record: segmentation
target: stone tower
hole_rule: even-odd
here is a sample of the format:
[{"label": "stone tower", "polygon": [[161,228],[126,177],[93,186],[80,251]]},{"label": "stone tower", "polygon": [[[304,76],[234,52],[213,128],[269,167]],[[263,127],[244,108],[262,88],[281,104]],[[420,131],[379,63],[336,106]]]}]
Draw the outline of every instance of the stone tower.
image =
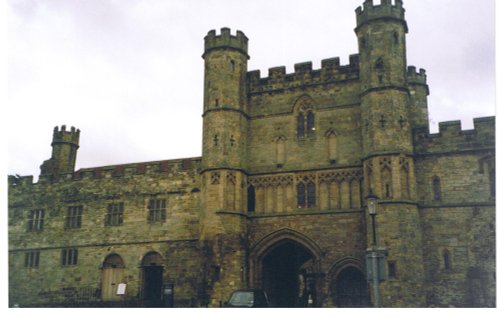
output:
[{"label": "stone tower", "polygon": [[76,130],[72,126],[70,131],[66,131],[66,126],[62,125],[60,131],[57,126],[53,129],[52,150],[51,158],[45,161],[41,166],[41,177],[47,177],[51,178],[56,177],[61,174],[73,173],[74,171],[77,153],[79,146],[79,140],[80,130]]},{"label": "stone tower", "polygon": [[246,80],[248,55],[247,51],[248,39],[240,30],[234,37],[228,28],[222,28],[220,36],[212,29],[205,38],[205,51],[203,55],[205,62],[203,127],[202,195],[203,214],[200,221],[200,243],[206,254],[210,268],[204,271],[210,273],[209,284],[212,290],[206,292],[226,300],[231,290],[244,287],[246,280],[245,252],[246,238],[245,218],[246,202],[246,169],[247,107]]},{"label": "stone tower", "polygon": [[[389,249],[388,262],[390,279],[381,285],[381,302],[398,306],[422,306],[425,300],[423,290],[424,273],[422,258],[422,248],[419,215],[417,206],[416,185],[413,155],[412,124],[422,124],[426,113],[416,120],[409,120],[412,115],[406,63],[406,45],[405,36],[408,31],[401,0],[396,0],[394,5],[390,0],[382,0],[380,5],[374,5],[372,0],[368,0],[356,10],[357,22],[356,32],[358,40],[360,58],[361,100],[363,162],[365,186],[364,193],[376,194],[379,198],[377,222],[378,228],[379,244]],[[371,231],[367,229],[368,242],[371,242]],[[427,95],[419,93],[419,103],[423,104],[421,95]]]}]

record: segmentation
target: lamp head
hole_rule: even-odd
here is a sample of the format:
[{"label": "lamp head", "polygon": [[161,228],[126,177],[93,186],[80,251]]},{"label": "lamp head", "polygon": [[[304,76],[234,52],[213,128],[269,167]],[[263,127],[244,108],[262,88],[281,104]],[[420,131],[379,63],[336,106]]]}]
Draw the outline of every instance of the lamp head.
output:
[{"label": "lamp head", "polygon": [[376,215],[376,207],[378,198],[377,196],[373,194],[370,194],[366,197],[368,209],[370,215]]}]

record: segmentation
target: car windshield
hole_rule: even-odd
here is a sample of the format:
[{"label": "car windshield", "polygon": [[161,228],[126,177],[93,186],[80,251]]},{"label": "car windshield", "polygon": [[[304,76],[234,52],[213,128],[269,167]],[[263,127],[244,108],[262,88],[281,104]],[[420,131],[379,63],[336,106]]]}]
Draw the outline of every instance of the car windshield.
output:
[{"label": "car windshield", "polygon": [[229,304],[239,306],[248,306],[253,304],[254,302],[254,297],[253,292],[234,292],[229,301]]}]

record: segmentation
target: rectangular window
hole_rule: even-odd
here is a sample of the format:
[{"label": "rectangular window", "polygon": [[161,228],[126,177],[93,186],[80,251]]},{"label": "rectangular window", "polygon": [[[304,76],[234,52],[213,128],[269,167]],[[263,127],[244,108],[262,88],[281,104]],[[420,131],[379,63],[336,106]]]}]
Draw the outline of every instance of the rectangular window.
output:
[{"label": "rectangular window", "polygon": [[160,222],[164,222],[166,219],[166,208],[167,204],[165,199],[150,199],[148,205],[148,221],[149,223]]},{"label": "rectangular window", "polygon": [[40,251],[30,251],[25,253],[25,259],[24,266],[27,268],[38,268],[39,266]]},{"label": "rectangular window", "polygon": [[83,206],[69,206],[68,209],[65,226],[66,229],[79,228],[81,228],[82,216]]},{"label": "rectangular window", "polygon": [[74,248],[69,248],[71,249],[63,249],[61,253],[61,264],[64,266],[71,265],[75,265],[77,264],[78,254],[78,250]]},{"label": "rectangular window", "polygon": [[106,213],[105,224],[107,226],[114,226],[121,225],[123,222],[123,218],[124,204],[122,203],[110,203],[112,204],[108,204],[107,215]]},{"label": "rectangular window", "polygon": [[35,210],[31,210],[29,214],[28,225],[27,230],[30,232],[38,232],[43,230],[44,222],[44,210],[42,209],[37,209]]},{"label": "rectangular window", "polygon": [[397,271],[396,262],[394,261],[389,261],[388,264],[388,278],[391,279],[396,279],[397,277]]}]

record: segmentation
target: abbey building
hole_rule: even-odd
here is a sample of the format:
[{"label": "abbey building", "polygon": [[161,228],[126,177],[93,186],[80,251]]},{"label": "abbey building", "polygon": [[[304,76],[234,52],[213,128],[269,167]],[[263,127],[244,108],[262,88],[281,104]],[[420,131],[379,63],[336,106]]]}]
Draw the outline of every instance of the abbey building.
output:
[{"label": "abbey building", "polygon": [[[350,56],[348,65],[340,65],[339,58],[323,59],[321,68],[313,71],[311,62],[297,64],[291,74],[282,67],[270,68],[268,78],[247,69],[248,39],[244,33],[223,28],[220,32],[210,31],[205,38],[204,62],[203,144],[202,157],[75,169],[81,131],[63,126],[53,129],[52,157],[42,164],[38,183],[30,176],[9,176],[9,306],[147,306],[163,304],[167,299],[173,307],[219,307],[235,289],[264,288],[273,307],[373,307],[376,296],[383,307],[495,307],[495,121],[493,117],[474,119],[474,130],[462,130],[459,121],[439,123],[439,133],[429,134],[426,72],[406,64],[406,35],[408,31],[402,0],[382,0],[379,5],[367,0],[356,11],[359,53]],[[372,268],[366,252],[374,247],[383,247],[386,252],[378,264],[378,289],[370,278]],[[369,214],[366,197],[378,196],[375,227]]]}]

